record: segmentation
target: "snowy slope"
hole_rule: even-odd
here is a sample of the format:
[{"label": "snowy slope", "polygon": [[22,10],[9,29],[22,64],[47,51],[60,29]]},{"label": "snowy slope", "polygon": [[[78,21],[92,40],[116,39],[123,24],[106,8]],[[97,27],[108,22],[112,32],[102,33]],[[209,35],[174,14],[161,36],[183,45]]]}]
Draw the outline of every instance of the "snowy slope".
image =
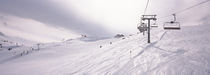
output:
[{"label": "snowy slope", "polygon": [[80,36],[79,33],[74,33],[74,32],[61,27],[54,27],[50,25],[36,21],[37,20],[30,19],[14,16],[10,16],[8,15],[2,16],[1,12],[0,15],[0,32],[3,33],[8,36],[22,38],[26,40],[34,41],[39,42],[59,42],[65,39],[69,39],[78,38]]},{"label": "snowy slope", "polygon": [[1,63],[3,62],[10,61],[8,60],[18,58],[21,53],[24,54],[31,52],[32,51],[28,51],[32,49],[32,48],[36,48],[36,46],[37,42],[30,41],[20,38],[7,36],[4,34],[0,32],[1,33],[0,38],[0,55],[1,55],[0,59]]},{"label": "snowy slope", "polygon": [[6,51],[5,49],[1,49],[0,53],[1,53],[0,57],[10,57],[6,59],[0,58],[0,74],[3,75],[209,75],[210,73],[210,39],[210,25],[200,26],[184,27],[179,31],[169,31],[157,30],[153,29],[151,38],[152,44],[147,44],[146,36],[142,36],[142,34],[137,34],[130,36],[126,36],[125,39],[119,38],[113,38],[96,41],[92,41],[88,42],[86,41],[82,41],[78,39],[66,41],[61,43],[54,43],[42,44],[40,45],[41,49],[37,51],[34,51],[29,54],[21,56],[19,55],[15,56],[5,55]]}]

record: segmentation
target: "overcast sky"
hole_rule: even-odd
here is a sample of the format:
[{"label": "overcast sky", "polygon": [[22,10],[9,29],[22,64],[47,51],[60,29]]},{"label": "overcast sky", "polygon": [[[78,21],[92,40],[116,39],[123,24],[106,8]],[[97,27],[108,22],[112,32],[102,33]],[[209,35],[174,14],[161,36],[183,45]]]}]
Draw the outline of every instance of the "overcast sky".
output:
[{"label": "overcast sky", "polygon": [[[135,33],[138,31],[136,27],[140,19],[140,16],[143,14],[146,3],[147,0],[0,0],[0,12],[4,17],[4,14],[25,19],[30,19],[48,26],[49,27],[61,28],[72,31],[72,32],[80,34],[85,34],[95,36],[110,36],[117,33]],[[156,14],[160,17],[171,14],[175,12],[205,0],[150,0],[149,6],[147,10],[147,14]],[[194,25],[198,25],[204,23],[208,23],[209,19],[210,2],[194,8],[179,14],[177,14],[177,20],[181,22],[183,26]],[[162,25],[162,22],[171,20],[172,16],[158,21],[158,25]]]}]

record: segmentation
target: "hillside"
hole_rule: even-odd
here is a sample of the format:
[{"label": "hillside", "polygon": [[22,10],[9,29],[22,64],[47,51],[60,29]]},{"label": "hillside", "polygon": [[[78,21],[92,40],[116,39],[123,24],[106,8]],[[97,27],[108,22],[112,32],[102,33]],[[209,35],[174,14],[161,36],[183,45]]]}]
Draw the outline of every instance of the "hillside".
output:
[{"label": "hillside", "polygon": [[[210,73],[210,36],[210,25],[202,25],[200,26],[192,26],[184,27],[179,31],[165,31],[157,29],[157,30],[153,29],[152,32],[151,41],[153,43],[147,44],[147,38],[141,34],[134,34],[129,36],[125,36],[125,39],[121,38],[113,38],[96,41],[84,41],[77,39],[75,39],[59,43],[50,43],[40,44],[40,49],[37,48],[37,45],[24,47],[24,45],[19,47],[14,47],[14,49],[10,51],[5,47],[3,42],[3,48],[0,49],[0,57],[5,57],[0,59],[0,74],[3,75],[73,75],[71,74],[80,75],[209,75]],[[9,47],[13,46],[12,44],[8,44]]]}]

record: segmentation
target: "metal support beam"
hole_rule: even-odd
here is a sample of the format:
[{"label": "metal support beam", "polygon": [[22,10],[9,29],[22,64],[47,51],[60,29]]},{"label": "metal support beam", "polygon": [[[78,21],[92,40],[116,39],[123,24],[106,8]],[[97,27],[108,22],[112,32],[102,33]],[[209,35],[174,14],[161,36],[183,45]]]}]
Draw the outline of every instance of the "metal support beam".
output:
[{"label": "metal support beam", "polygon": [[148,19],[148,43],[150,43],[150,19]]},{"label": "metal support beam", "polygon": [[[150,22],[152,20],[156,20],[156,15],[142,15],[142,18],[141,18],[143,21],[146,20],[148,21],[148,27],[147,25],[148,35],[148,43],[150,43],[150,25],[151,27]],[[143,33],[144,35],[144,32]]]}]

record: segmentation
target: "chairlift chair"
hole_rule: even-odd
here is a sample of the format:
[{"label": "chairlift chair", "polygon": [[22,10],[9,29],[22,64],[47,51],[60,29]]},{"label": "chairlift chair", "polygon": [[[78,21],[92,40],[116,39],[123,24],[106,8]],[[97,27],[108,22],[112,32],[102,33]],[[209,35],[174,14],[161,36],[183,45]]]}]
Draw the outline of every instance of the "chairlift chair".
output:
[{"label": "chairlift chair", "polygon": [[174,18],[174,20],[170,22],[165,22],[163,28],[164,26],[164,30],[180,30],[181,28],[180,27],[180,23],[178,22],[176,22],[176,15],[174,14],[172,14]]},{"label": "chairlift chair", "polygon": [[138,28],[141,33],[147,31],[148,28],[146,24],[145,23],[141,23],[140,27],[139,25]]},{"label": "chairlift chair", "polygon": [[146,21],[141,18],[141,20],[139,24],[137,26],[138,30],[139,28],[140,33],[147,31],[148,28],[146,23],[144,22]]},{"label": "chairlift chair", "polygon": [[156,22],[156,19],[155,22],[151,24],[151,27],[155,28],[159,27],[158,26]]},{"label": "chairlift chair", "polygon": [[164,29],[167,30],[180,30],[181,28],[180,27],[180,23],[178,22],[165,22],[164,25]]}]

